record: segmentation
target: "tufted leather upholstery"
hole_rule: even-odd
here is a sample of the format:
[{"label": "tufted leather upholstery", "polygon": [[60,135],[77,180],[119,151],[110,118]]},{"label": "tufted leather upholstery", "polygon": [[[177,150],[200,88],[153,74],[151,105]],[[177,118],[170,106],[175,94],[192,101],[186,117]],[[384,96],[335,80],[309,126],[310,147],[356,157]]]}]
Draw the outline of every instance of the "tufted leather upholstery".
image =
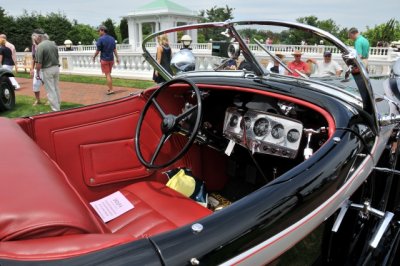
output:
[{"label": "tufted leather upholstery", "polygon": [[134,210],[126,213],[114,220],[110,221],[107,225],[111,232],[126,233],[138,238],[151,236],[161,232],[168,231],[187,224],[206,216],[212,212],[190,199],[158,182],[139,182],[123,188],[121,191],[134,205]]},{"label": "tufted leather upholstery", "polygon": [[33,140],[12,120],[0,118],[0,146],[3,154],[0,163],[1,172],[0,177],[0,257],[7,257],[24,256],[30,258],[39,258],[44,254],[49,254],[53,257],[66,257],[137,239],[167,231],[192,222],[210,214],[209,210],[160,183],[153,181],[142,181],[126,186],[120,190],[134,205],[134,209],[105,224],[100,219],[85,199],[76,191],[66,175],[48,155],[41,150]]}]

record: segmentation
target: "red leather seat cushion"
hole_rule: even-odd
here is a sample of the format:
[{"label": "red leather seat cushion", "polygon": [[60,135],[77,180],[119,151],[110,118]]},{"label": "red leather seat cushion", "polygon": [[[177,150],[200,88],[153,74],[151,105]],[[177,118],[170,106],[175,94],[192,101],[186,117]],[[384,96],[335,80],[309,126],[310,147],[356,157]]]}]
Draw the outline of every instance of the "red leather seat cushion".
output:
[{"label": "red leather seat cushion", "polygon": [[0,163],[1,175],[0,198],[0,241],[18,240],[83,233],[104,233],[106,228],[101,225],[91,211],[86,203],[69,184],[65,175],[58,167],[22,130],[15,122],[4,118],[0,118],[0,145],[2,153]]},{"label": "red leather seat cushion", "polygon": [[141,182],[127,186],[120,191],[133,203],[134,208],[121,216],[111,221],[107,224],[108,228],[114,233],[126,233],[138,238],[150,236],[155,234],[174,229],[180,226],[186,225],[191,223],[212,213],[210,210],[202,206],[193,200],[173,190],[158,182]]}]

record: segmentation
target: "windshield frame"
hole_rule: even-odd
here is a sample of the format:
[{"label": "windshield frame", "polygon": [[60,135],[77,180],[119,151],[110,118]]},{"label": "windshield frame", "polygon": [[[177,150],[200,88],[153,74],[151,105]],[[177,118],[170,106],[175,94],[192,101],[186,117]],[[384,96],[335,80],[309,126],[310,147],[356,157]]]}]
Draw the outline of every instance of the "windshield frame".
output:
[{"label": "windshield frame", "polygon": [[150,52],[146,49],[146,43],[160,35],[180,31],[207,28],[219,28],[227,30],[239,45],[244,57],[253,67],[254,74],[260,78],[267,78],[269,73],[257,60],[242,37],[240,36],[235,27],[237,26],[254,25],[277,26],[290,28],[300,30],[314,34],[331,43],[341,51],[343,60],[348,67],[357,85],[362,101],[365,112],[371,116],[371,127],[375,134],[379,129],[376,106],[374,100],[374,95],[371,83],[366,69],[357,55],[356,51],[350,48],[333,35],[325,31],[310,25],[294,22],[290,22],[275,20],[264,20],[260,21],[254,20],[248,21],[231,21],[193,24],[181,26],[157,32],[152,34],[145,38],[142,44],[143,56],[166,81],[173,79],[173,76],[166,71],[162,66],[158,64],[155,58],[151,56]]}]

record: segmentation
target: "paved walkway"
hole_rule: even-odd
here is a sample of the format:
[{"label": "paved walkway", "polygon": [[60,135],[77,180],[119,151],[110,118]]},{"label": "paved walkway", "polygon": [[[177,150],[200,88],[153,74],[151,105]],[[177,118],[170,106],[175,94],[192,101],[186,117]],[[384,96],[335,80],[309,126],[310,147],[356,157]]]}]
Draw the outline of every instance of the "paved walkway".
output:
[{"label": "paved walkway", "polygon": [[[60,82],[61,100],[64,102],[68,102],[81,104],[86,105],[102,102],[124,97],[134,92],[141,91],[141,89],[130,88],[122,87],[114,87],[115,94],[109,95],[106,94],[107,88],[106,84],[102,85],[67,82]],[[16,78],[22,88],[16,91],[16,98],[19,95],[34,96],[32,89],[32,79],[20,78]],[[46,92],[43,86],[41,92],[41,97],[45,103],[46,99]]]}]

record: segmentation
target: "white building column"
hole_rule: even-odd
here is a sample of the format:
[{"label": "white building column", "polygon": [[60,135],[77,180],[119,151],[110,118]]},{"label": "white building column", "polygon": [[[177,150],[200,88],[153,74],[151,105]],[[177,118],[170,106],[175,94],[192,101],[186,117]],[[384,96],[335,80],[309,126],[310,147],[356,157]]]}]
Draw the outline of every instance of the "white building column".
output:
[{"label": "white building column", "polygon": [[136,24],[138,24],[138,41],[140,45],[143,41],[142,27],[142,23],[141,22]]},{"label": "white building column", "polygon": [[137,41],[137,29],[136,24],[134,19],[128,18],[128,28],[129,40],[129,44],[135,46]]}]

